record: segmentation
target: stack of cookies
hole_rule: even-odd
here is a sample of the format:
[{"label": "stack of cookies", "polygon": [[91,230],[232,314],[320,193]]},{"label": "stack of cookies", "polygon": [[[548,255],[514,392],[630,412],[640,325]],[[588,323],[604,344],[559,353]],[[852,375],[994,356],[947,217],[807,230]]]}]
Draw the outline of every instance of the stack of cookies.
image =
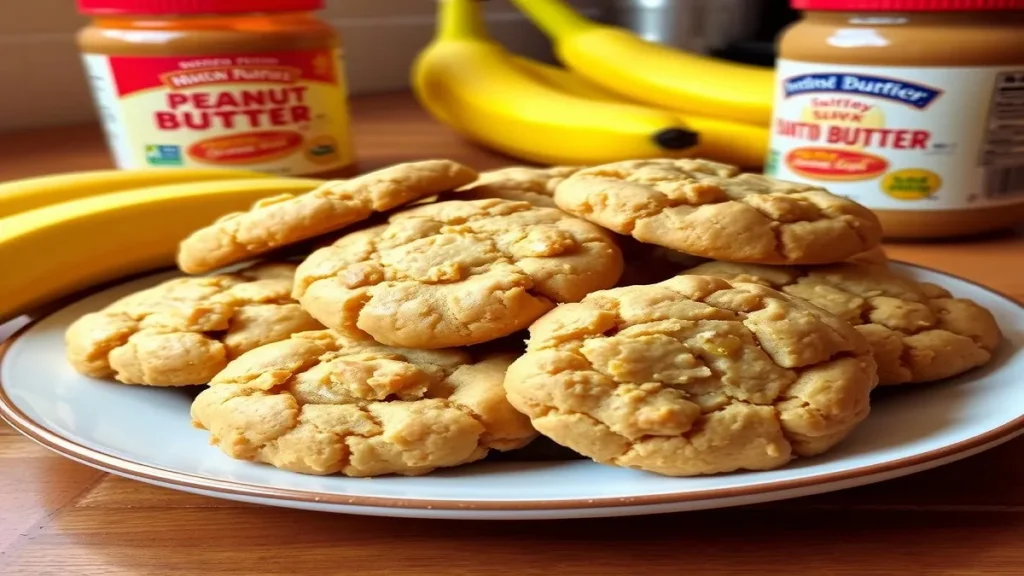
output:
[{"label": "stack of cookies", "polygon": [[181,242],[177,264],[187,275],[144,290],[80,318],[67,331],[68,359],[84,375],[152,386],[208,385],[192,403],[192,420],[228,456],[308,474],[413,475],[477,461],[491,453],[521,450],[541,435],[594,461],[676,476],[778,468],[798,457],[816,456],[836,445],[868,416],[875,386],[933,382],[985,364],[1002,337],[990,312],[935,285],[914,282],[889,269],[879,246],[881,228],[870,210],[825,190],[740,172],[736,167],[691,158],[621,162],[595,167],[511,168],[480,174],[454,161],[432,160],[393,166],[349,180],[328,182],[308,194],[264,199],[246,212],[227,215]]}]

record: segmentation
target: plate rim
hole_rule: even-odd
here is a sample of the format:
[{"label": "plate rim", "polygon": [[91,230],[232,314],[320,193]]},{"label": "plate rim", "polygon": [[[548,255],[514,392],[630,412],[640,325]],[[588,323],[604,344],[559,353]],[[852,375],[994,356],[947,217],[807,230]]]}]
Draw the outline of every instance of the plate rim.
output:
[{"label": "plate rim", "polygon": [[[922,465],[981,447],[1024,430],[1024,414],[998,427],[959,442],[918,454],[867,466],[813,476],[752,485],[647,495],[568,500],[450,500],[335,494],[217,479],[142,463],[94,449],[50,430],[30,417],[14,404],[4,387],[0,384],[0,418],[21,434],[59,455],[123,476],[195,490],[280,501],[294,501],[330,505],[409,509],[505,511],[537,511],[612,508],[661,505],[762,495],[870,477]],[[0,344],[0,364],[4,360],[13,343],[38,323],[70,304],[91,294],[139,276],[134,274],[130,278],[79,292],[71,298],[63,299],[60,306],[48,306],[45,313],[35,317]],[[955,274],[899,260],[889,262],[954,278],[996,295],[1024,312],[1024,304],[1008,294]],[[160,274],[161,270],[155,270],[146,275]]]}]

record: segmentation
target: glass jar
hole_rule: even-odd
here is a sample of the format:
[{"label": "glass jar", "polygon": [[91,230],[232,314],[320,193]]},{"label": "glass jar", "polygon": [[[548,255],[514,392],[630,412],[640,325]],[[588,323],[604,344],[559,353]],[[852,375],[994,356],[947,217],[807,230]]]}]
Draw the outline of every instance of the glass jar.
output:
[{"label": "glass jar", "polygon": [[765,173],[785,179],[820,185],[872,208],[878,215],[888,238],[938,238],[964,235],[1004,228],[1024,222],[1024,0],[792,0],[791,6],[804,11],[801,18],[784,31],[779,40],[771,145]]},{"label": "glass jar", "polygon": [[328,176],[343,173],[353,162],[341,41],[334,29],[314,14],[324,3],[319,0],[78,0],[79,11],[93,18],[77,37],[98,111],[117,166],[123,168],[211,166],[235,167],[284,175]]}]

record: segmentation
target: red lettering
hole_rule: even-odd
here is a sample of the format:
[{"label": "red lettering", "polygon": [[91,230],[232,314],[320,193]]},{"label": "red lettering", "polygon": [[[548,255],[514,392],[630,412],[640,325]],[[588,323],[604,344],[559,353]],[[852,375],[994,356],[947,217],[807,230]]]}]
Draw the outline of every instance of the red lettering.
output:
[{"label": "red lettering", "polygon": [[169,108],[173,110],[184,104],[188,101],[188,96],[180,93],[170,92],[167,99]]},{"label": "red lettering", "polygon": [[184,121],[184,125],[190,129],[199,130],[204,130],[210,128],[210,115],[207,113],[195,113],[186,111],[181,114]]},{"label": "red lettering", "polygon": [[308,106],[301,105],[299,106],[293,106],[291,109],[292,123],[310,122],[311,118],[311,112]]},{"label": "red lettering", "polygon": [[257,128],[261,126],[260,115],[265,111],[256,109],[258,110],[243,110],[240,112],[244,114],[249,118],[249,123],[253,128]]},{"label": "red lettering", "polygon": [[844,128],[840,126],[829,126],[827,133],[826,140],[827,143],[833,144],[842,142],[844,134]]},{"label": "red lettering", "polygon": [[866,128],[843,126],[829,126],[827,133],[827,142],[831,144],[840,144],[853,146],[883,148],[904,149],[926,149],[930,135],[928,131],[878,128]]},{"label": "red lettering", "polygon": [[270,125],[277,126],[287,125],[288,121],[285,108],[273,108],[267,111]]},{"label": "red lettering", "polygon": [[220,126],[224,128],[234,128],[234,116],[238,113],[235,111],[217,111],[212,113],[220,120]]},{"label": "red lettering", "polygon": [[[199,131],[214,128],[226,129],[276,127],[310,122],[312,118],[312,109],[303,103],[308,89],[305,85],[274,89],[184,93],[172,92],[167,95],[167,111],[155,112],[154,120],[159,130],[173,130],[186,129]],[[822,127],[811,123],[779,120],[776,126],[778,133],[798,138],[817,139]],[[266,107],[274,104],[281,106]]]},{"label": "red lettering", "polygon": [[779,119],[776,125],[776,131],[779,135],[815,141],[820,138],[821,127],[816,124]]},{"label": "red lettering", "polygon": [[812,110],[812,115],[815,120],[824,121],[832,120],[847,121],[854,123],[861,123],[863,118],[862,114],[839,110]]},{"label": "red lettering", "polygon": [[309,87],[303,86],[298,86],[290,88],[295,97],[295,103],[300,104],[304,103],[304,96],[308,88]]},{"label": "red lettering", "polygon": [[242,106],[246,107],[255,106],[264,106],[266,102],[266,93],[263,91],[257,91],[245,90],[241,92],[241,98]]},{"label": "red lettering", "polygon": [[274,90],[272,89],[267,91],[269,100],[273,104],[282,105],[288,103],[288,89],[283,89],[278,90]]},{"label": "red lettering", "polygon": [[175,130],[181,127],[176,116],[171,112],[160,111],[155,113],[155,118],[157,126],[160,130]]},{"label": "red lettering", "polygon": [[215,107],[219,108],[226,107],[238,107],[239,104],[233,93],[226,91],[218,93],[216,100]]},{"label": "red lettering", "polygon": [[[877,144],[878,147],[885,147],[889,145],[889,137],[892,135],[893,131],[889,129],[866,129],[879,135],[879,140]],[[870,133],[869,138],[870,140]]]}]

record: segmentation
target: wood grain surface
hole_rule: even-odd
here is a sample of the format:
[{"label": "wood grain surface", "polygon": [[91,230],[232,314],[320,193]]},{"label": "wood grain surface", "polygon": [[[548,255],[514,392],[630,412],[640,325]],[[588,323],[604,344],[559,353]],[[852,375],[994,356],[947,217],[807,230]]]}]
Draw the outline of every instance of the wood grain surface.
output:
[{"label": "wood grain surface", "polygon": [[[436,521],[359,517],[261,507],[186,494],[107,475],[46,451],[0,422],[0,576],[220,575],[447,574],[583,575],[664,574],[852,575],[857,574],[1024,574],[1024,437],[940,469],[857,489],[762,505],[703,512],[617,519],[529,522]],[[514,162],[472,146],[426,117],[405,93],[356,99],[354,109],[361,170],[416,158],[446,156],[484,169]],[[966,277],[1024,301],[1024,232],[1018,230],[965,241],[885,245],[889,256]],[[48,173],[110,166],[99,130],[92,126],[0,135],[0,180]]]}]

